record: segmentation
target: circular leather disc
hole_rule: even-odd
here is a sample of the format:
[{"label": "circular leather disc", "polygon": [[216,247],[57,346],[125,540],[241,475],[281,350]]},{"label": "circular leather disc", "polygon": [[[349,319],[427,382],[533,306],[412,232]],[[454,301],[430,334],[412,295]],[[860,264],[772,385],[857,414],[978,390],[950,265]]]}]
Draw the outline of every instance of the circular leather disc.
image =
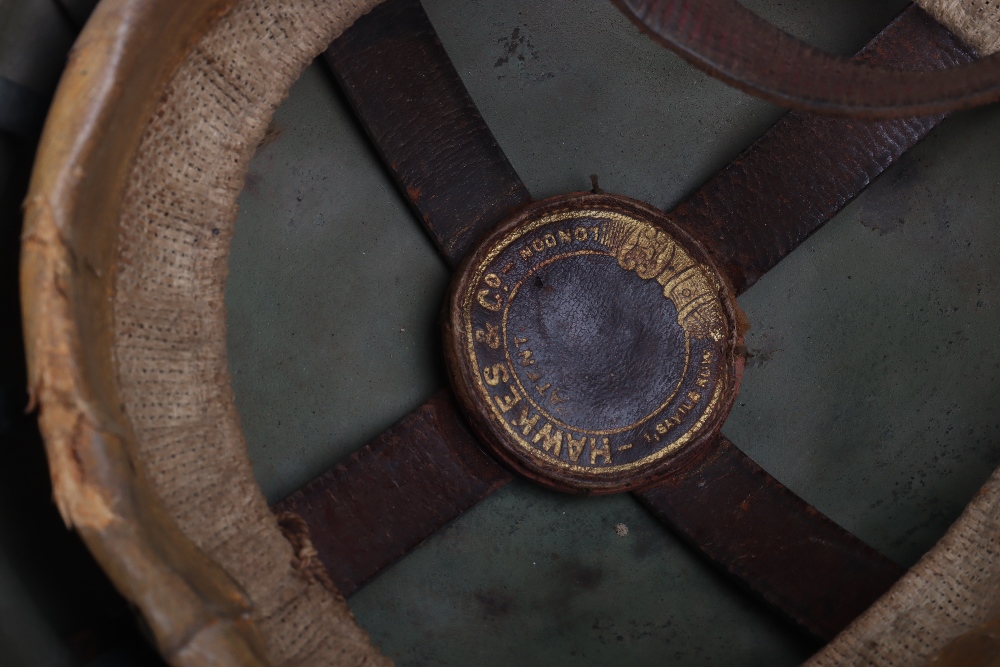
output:
[{"label": "circular leather disc", "polygon": [[607,493],[635,488],[689,460],[718,430],[732,406],[742,373],[741,339],[732,293],[700,246],[658,210],[631,199],[611,195],[575,194],[538,202],[495,228],[462,264],[453,283],[446,314],[445,346],[452,383],[471,424],[493,453],[521,473],[545,485],[566,491]]}]

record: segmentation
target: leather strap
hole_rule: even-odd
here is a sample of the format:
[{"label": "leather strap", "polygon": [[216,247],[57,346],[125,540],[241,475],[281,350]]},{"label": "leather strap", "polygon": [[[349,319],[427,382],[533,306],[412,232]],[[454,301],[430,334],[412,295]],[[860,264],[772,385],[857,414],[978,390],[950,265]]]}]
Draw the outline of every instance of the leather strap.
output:
[{"label": "leather strap", "polygon": [[[859,194],[875,178],[930,132],[944,116],[878,121],[833,118],[791,111],[740,155],[670,213],[677,223],[700,238],[718,264],[727,274],[737,294],[742,293]],[[889,67],[943,67],[972,60],[973,54],[943,27],[916,6],[909,7],[856,56],[860,62],[874,62]]]},{"label": "leather strap", "polygon": [[[718,448],[695,472],[644,491],[639,498],[708,556],[819,637],[827,637],[873,601],[902,571],[804,503],[722,439]],[[328,472],[279,505],[306,518],[316,546],[339,588],[347,595],[456,516],[511,478],[479,449],[457,415],[452,400],[442,393],[333,470]],[[672,213],[712,248],[738,289],[745,289],[864,188],[883,169],[934,126],[938,119],[881,123],[820,119],[790,113],[744,154]],[[408,132],[397,132],[389,122],[396,104],[415,105],[411,97],[435,98],[440,72],[454,72],[425,18],[412,0],[389,0],[383,12],[370,14],[359,27],[370,35],[364,40],[352,37],[353,27],[331,50],[331,60],[388,164],[442,248],[455,261],[473,234],[454,217],[463,189],[447,189],[449,174],[468,186],[466,152],[436,150],[433,137],[462,136],[475,109],[441,118],[418,105],[409,109],[412,116],[395,120]],[[956,41],[918,10],[907,10],[867,51],[866,57],[918,58],[941,44],[968,58]],[[502,160],[495,183],[465,194],[510,192],[512,169]],[[398,59],[393,48],[377,45],[382,34],[391,45],[403,33],[401,52],[429,54],[418,69],[415,58]],[[475,229],[482,229],[506,214],[487,200],[490,216],[478,216]],[[503,200],[511,207],[528,200],[522,184]],[[343,73],[354,60],[368,60],[357,68],[368,75]],[[496,146],[476,129],[476,146]],[[828,572],[827,583],[810,581],[814,572]],[[430,95],[412,81],[432,81]],[[389,80],[404,91],[376,88]],[[711,479],[716,488],[705,491],[697,483]],[[769,511],[789,524],[768,522]],[[468,136],[454,145],[469,146]],[[837,580],[848,590],[834,590]],[[777,544],[781,553],[767,554]],[[410,143],[407,136],[425,138]]]},{"label": "leather strap", "polygon": [[[455,266],[481,233],[532,200],[482,119],[417,0],[388,0],[360,19],[327,49],[325,57],[393,176],[449,263]],[[346,596],[466,510],[508,482],[511,475],[485,454],[465,427],[450,392],[442,391],[366,446],[277,505],[275,512],[294,512],[306,520],[312,540],[335,585]]]},{"label": "leather strap", "polygon": [[346,597],[442,527],[511,480],[511,475],[484,453],[464,425],[450,392],[442,390],[348,459],[319,476],[272,508],[276,513],[291,512],[306,520],[310,537],[335,586]]},{"label": "leather strap", "polygon": [[410,201],[431,237],[454,268],[482,233],[532,200],[529,193],[505,156],[467,92],[418,0],[387,0],[358,21],[326,50],[326,58],[405,197]]},{"label": "leather strap", "polygon": [[715,563],[772,606],[822,640],[830,640],[876,600],[903,574],[904,569],[877,553],[775,480],[724,437],[719,435],[714,453],[693,470],[633,494],[668,526]]},{"label": "leather strap", "polygon": [[969,64],[950,63],[948,71],[914,71],[933,69],[912,63],[904,70],[833,56],[807,44],[766,22],[735,0],[612,0],[628,17],[662,44],[704,71],[728,83],[776,104],[813,112],[874,118],[883,118],[938,114],[1000,100],[1000,54]]}]

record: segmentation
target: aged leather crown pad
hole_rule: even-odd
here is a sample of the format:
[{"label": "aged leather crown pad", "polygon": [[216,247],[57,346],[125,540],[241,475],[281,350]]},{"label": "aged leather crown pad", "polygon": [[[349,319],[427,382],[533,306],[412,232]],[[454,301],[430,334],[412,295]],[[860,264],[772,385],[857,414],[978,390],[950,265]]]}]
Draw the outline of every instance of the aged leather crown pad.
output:
[{"label": "aged leather crown pad", "polygon": [[736,353],[741,340],[732,293],[700,246],[658,210],[628,198],[599,194],[576,194],[549,199],[529,207],[492,230],[459,269],[448,302],[445,342],[451,380],[471,423],[492,452],[521,473],[545,485],[565,491],[606,493],[632,489],[682,464],[720,429],[733,403],[742,373],[742,358]]}]

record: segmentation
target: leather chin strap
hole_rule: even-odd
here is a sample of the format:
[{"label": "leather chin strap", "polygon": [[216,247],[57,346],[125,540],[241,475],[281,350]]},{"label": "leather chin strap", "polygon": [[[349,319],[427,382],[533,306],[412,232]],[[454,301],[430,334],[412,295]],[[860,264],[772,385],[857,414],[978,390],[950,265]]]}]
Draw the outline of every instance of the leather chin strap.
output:
[{"label": "leather chin strap", "polygon": [[976,62],[952,63],[943,68],[934,62],[919,68],[893,69],[873,59],[836,57],[816,48],[769,24],[735,0],[613,0],[625,15],[656,40],[697,67],[734,86],[779,105],[819,113],[870,118],[893,118],[937,114],[981,105],[1000,99],[1000,55],[988,56]]}]

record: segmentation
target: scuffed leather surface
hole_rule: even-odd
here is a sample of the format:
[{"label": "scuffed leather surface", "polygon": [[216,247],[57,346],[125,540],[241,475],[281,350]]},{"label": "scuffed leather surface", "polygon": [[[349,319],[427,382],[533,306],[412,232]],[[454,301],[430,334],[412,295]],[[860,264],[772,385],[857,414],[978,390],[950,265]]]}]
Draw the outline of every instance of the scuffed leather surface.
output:
[{"label": "scuffed leather surface", "polygon": [[309,527],[310,537],[338,590],[346,597],[443,526],[510,481],[511,475],[482,451],[460,418],[451,393],[443,390],[342,463],[324,473],[274,507],[275,512],[292,512],[304,518]]},{"label": "scuffed leather surface", "polygon": [[876,552],[790,491],[743,454],[725,436],[718,436],[713,453],[688,473],[671,477],[634,495],[668,526],[757,595],[820,639],[830,640],[890,588],[905,570]]},{"label": "scuffed leather surface", "polygon": [[662,44],[695,66],[727,83],[778,105],[818,113],[867,118],[901,118],[942,113],[979,106],[1000,99],[1000,58],[990,57],[964,67],[948,67],[945,73],[940,67],[912,66],[897,68],[886,62],[861,63],[829,54],[806,43],[767,22],[735,0],[614,0],[628,18]]},{"label": "scuffed leather surface", "polygon": [[451,265],[455,266],[483,232],[532,200],[529,193],[493,137],[451,63],[418,0],[388,0],[359,21],[327,50],[326,58],[400,188]]},{"label": "scuffed leather surface", "polygon": [[[737,158],[670,213],[677,223],[699,238],[729,278],[737,294],[743,292],[845,206],[891,164],[930,132],[945,116],[879,121],[834,118],[791,111]],[[973,60],[972,52],[916,6],[908,8],[859,53],[859,60],[907,68],[941,68]]]}]

